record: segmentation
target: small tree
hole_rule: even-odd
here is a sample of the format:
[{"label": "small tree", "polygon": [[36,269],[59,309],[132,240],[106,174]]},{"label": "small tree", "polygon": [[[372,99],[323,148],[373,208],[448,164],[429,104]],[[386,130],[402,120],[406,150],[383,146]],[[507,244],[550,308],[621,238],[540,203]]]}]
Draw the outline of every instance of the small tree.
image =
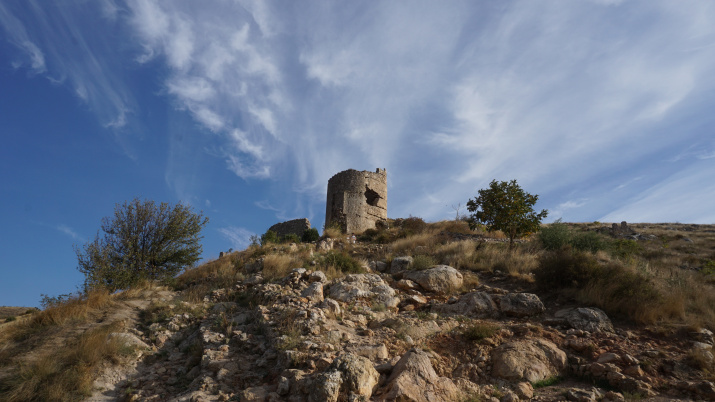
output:
[{"label": "small tree", "polygon": [[538,214],[532,209],[538,199],[538,195],[532,195],[526,192],[513,180],[509,182],[492,180],[488,189],[481,189],[477,198],[469,200],[467,204],[468,211],[473,213],[470,217],[469,223],[472,230],[481,224],[486,225],[487,231],[502,230],[509,238],[511,248],[515,239],[535,232],[539,230],[541,220],[547,216],[547,210],[543,210]]},{"label": "small tree", "polygon": [[74,247],[78,258],[78,270],[85,275],[85,288],[105,287],[112,291],[129,287],[144,279],[154,280],[173,277],[183,268],[193,265],[198,260],[202,250],[199,233],[209,220],[200,213],[194,213],[190,207],[180,204],[174,206],[164,203],[157,205],[152,201],[135,199],[115,206],[114,216],[103,218],[101,228],[103,235],[97,234],[94,240],[88,243],[81,249]]}]

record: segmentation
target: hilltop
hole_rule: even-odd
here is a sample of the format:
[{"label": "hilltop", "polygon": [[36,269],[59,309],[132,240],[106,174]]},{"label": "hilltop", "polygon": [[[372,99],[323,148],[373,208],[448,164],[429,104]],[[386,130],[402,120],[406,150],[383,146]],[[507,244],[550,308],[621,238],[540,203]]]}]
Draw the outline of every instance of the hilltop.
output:
[{"label": "hilltop", "polygon": [[43,311],[0,327],[0,400],[338,401],[347,400],[481,401],[552,400],[715,400],[715,369],[712,352],[715,319],[715,225],[661,224],[552,224],[509,249],[503,234],[470,231],[464,221],[426,223],[418,218],[390,220],[384,228],[368,230],[354,240],[330,228],[316,243],[267,244],[222,256],[164,283],[150,283],[112,295],[101,291],[58,302]]}]

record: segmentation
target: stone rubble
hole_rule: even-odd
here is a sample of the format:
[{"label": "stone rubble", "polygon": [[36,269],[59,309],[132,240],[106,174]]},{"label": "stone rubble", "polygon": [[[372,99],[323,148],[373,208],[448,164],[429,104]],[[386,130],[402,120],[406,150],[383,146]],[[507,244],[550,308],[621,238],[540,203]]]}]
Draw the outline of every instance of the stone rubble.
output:
[{"label": "stone rubble", "polygon": [[[270,283],[263,280],[255,261],[244,265],[246,276],[231,287],[213,291],[200,303],[178,302],[174,313],[129,332],[113,335],[145,351],[131,376],[118,384],[102,383],[107,395],[124,395],[128,401],[395,401],[453,401],[476,395],[484,400],[511,401],[525,400],[624,401],[623,394],[715,400],[715,385],[706,379],[685,375],[683,362],[693,354],[712,361],[713,333],[705,329],[689,331],[687,340],[677,348],[643,330],[617,329],[603,311],[588,306],[548,310],[538,295],[482,285],[466,293],[461,293],[463,274],[453,267],[439,266],[416,272],[403,267],[393,274],[351,274],[330,281],[325,273],[304,268],[293,269],[286,277]],[[555,378],[569,378],[579,383],[557,395],[547,396],[535,384]],[[470,340],[466,334],[482,325],[494,330],[477,340]]]}]

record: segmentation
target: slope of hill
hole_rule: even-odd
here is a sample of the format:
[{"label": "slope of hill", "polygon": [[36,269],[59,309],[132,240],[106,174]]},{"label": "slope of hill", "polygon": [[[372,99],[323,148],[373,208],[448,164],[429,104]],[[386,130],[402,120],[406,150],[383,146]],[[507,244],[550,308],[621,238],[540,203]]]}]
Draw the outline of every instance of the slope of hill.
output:
[{"label": "slope of hill", "polygon": [[166,288],[150,284],[115,295],[91,294],[43,311],[22,322],[10,323],[0,330],[0,400],[64,400],[279,401],[398,400],[430,401],[601,400],[715,400],[712,330],[715,326],[715,294],[713,290],[715,231],[713,226],[668,224],[609,226],[598,224],[555,224],[509,251],[501,236],[470,232],[462,221],[426,224],[417,218],[392,221],[389,229],[364,233],[356,242],[336,234],[315,244],[276,244],[236,252],[184,273]]}]

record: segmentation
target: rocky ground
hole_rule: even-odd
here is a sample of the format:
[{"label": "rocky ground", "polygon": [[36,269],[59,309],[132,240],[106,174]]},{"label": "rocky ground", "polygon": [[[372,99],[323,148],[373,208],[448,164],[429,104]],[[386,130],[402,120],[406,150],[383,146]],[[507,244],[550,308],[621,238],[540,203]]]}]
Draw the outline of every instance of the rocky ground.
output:
[{"label": "rocky ground", "polygon": [[[261,276],[261,259],[245,265],[239,278],[230,286],[211,291],[201,302],[187,302],[180,293],[167,293],[143,308],[138,320],[121,335],[141,352],[119,366],[108,367],[96,382],[97,392],[88,400],[171,401],[497,401],[538,400],[542,401],[715,400],[715,384],[705,367],[712,363],[713,333],[705,329],[637,326],[624,322],[613,322],[602,310],[549,295],[538,295],[526,283],[515,283],[497,271],[478,275],[442,265],[418,271],[410,270],[410,256],[388,261],[368,260],[367,272],[329,280],[322,271],[298,267],[281,279],[269,281]],[[331,244],[320,244],[319,249],[331,248]]]}]

